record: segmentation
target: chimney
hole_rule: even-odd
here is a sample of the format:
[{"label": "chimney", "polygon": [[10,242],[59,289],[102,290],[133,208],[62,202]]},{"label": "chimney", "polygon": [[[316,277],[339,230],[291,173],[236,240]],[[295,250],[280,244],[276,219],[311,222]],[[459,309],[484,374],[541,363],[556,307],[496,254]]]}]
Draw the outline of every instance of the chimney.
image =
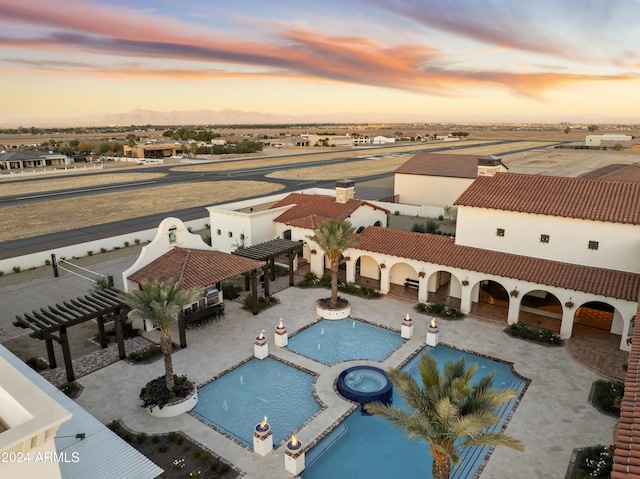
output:
[{"label": "chimney", "polygon": [[488,176],[492,177],[499,172],[502,165],[501,158],[491,155],[479,158],[478,161],[477,176]]},{"label": "chimney", "polygon": [[343,204],[347,202],[355,197],[355,192],[354,181],[349,179],[344,179],[336,182],[336,202]]}]

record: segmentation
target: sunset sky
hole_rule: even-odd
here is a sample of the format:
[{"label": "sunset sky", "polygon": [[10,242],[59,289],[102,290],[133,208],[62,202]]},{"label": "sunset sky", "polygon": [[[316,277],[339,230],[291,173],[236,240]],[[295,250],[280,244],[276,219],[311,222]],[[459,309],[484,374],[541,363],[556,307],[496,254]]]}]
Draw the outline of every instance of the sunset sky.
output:
[{"label": "sunset sky", "polygon": [[0,0],[0,118],[57,118],[127,112],[133,109],[170,110],[231,109],[293,115],[372,112],[420,115],[436,120],[440,117],[488,117],[529,120],[533,118],[606,117],[614,121],[639,123],[640,69],[640,2],[636,0],[541,0],[522,2],[507,0],[325,0],[320,2],[265,0]]}]

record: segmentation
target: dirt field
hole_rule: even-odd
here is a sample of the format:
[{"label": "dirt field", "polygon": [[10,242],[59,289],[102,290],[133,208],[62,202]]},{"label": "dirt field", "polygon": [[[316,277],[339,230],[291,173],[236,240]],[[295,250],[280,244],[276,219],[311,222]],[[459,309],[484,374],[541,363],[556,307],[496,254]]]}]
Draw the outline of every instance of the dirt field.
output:
[{"label": "dirt field", "polygon": [[248,181],[225,181],[221,182],[204,182],[154,187],[122,193],[111,193],[93,196],[88,200],[79,199],[76,205],[70,206],[70,200],[56,200],[21,206],[11,206],[0,209],[0,224],[4,225],[0,233],[0,242],[84,227],[164,212],[237,199],[255,195],[262,195],[279,191],[280,186],[264,182]]}]

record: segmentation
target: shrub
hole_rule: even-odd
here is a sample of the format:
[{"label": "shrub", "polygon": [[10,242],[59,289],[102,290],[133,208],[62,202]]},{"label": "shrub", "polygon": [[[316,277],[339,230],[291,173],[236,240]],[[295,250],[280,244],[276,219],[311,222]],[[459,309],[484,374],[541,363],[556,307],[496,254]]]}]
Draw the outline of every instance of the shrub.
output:
[{"label": "shrub", "polygon": [[122,425],[121,427],[120,423],[115,420],[114,420],[109,423],[105,425],[111,430],[117,434],[118,432],[122,430]]},{"label": "shrub", "polygon": [[401,215],[400,214],[400,212],[401,211],[398,210],[394,211],[394,215],[397,216]]},{"label": "shrub", "polygon": [[100,250],[101,253],[106,253],[107,251],[107,249],[103,247],[101,247]]},{"label": "shrub", "polygon": [[438,218],[438,220],[442,221],[444,220],[444,216],[443,215],[439,215]]},{"label": "shrub", "polygon": [[93,255],[93,251],[92,250],[88,250],[87,252],[88,256],[92,256]]},{"label": "shrub", "polygon": [[418,303],[415,308],[417,312],[434,315],[444,318],[461,318],[465,315],[459,311],[455,308],[449,307],[441,303]]},{"label": "shrub", "polygon": [[45,261],[44,262],[46,266],[52,265],[51,264],[51,260],[49,259],[45,259]]},{"label": "shrub", "polygon": [[158,447],[158,451],[162,453],[166,452],[168,450],[168,446],[166,445],[162,445]]},{"label": "shrub", "polygon": [[562,345],[563,343],[562,339],[551,331],[533,326],[529,326],[522,324],[512,324],[506,330],[509,335],[513,337],[518,337],[547,344]]},{"label": "shrub", "polygon": [[141,432],[136,435],[135,440],[137,444],[141,444],[145,442],[147,438],[147,434],[145,432]]},{"label": "shrub", "polygon": [[151,409],[156,406],[162,409],[173,398],[185,398],[193,392],[195,386],[184,376],[179,377],[174,375],[175,386],[172,392],[167,389],[164,375],[149,382],[141,389],[140,398],[143,402],[142,407]]},{"label": "shrub", "polygon": [[618,382],[614,382],[603,380],[597,380],[594,384],[594,390],[593,401],[598,408],[608,413],[618,416],[620,415],[620,403],[624,394],[624,384]]},{"label": "shrub", "polygon": [[298,285],[301,287],[305,287],[314,286],[318,284],[319,280],[318,276],[313,272],[309,272],[304,275],[303,279]]},{"label": "shrub", "polygon": [[168,433],[167,438],[169,442],[177,442],[178,438],[181,437],[177,432],[173,431],[172,431]]},{"label": "shrub", "polygon": [[187,231],[190,233],[192,233],[192,227],[187,227]]},{"label": "shrub", "polygon": [[[275,305],[279,303],[278,299],[272,296],[267,297],[263,296],[258,296],[257,301],[257,307],[259,311]],[[244,297],[243,304],[243,309],[251,310],[253,306],[252,294],[251,296],[250,294]]]},{"label": "shrub", "polygon": [[133,440],[133,436],[132,434],[128,432],[124,432],[121,436],[124,441],[128,443],[131,443]]},{"label": "shrub", "polygon": [[222,283],[222,289],[223,295],[225,299],[233,300],[239,296],[238,289],[231,283],[226,282],[228,283]]},{"label": "shrub", "polygon": [[26,364],[36,371],[41,371],[45,369],[47,369],[47,365],[42,362],[39,358],[35,357],[29,357],[25,362]]},{"label": "shrub", "polygon": [[21,271],[21,267],[19,266],[14,266],[12,269],[14,273],[19,273]]},{"label": "shrub", "polygon": [[139,238],[135,238],[134,241],[135,244],[138,245],[140,244],[141,240]]},{"label": "shrub", "polygon": [[73,397],[78,391],[79,388],[77,384],[73,382],[70,382],[60,386],[59,390],[69,397]]},{"label": "shrub", "polygon": [[596,445],[580,450],[577,455],[575,465],[570,479],[603,478],[601,479],[609,478],[612,471],[613,463],[613,458],[615,454],[615,449],[613,445],[606,447],[602,445]]},{"label": "shrub", "polygon": [[151,437],[151,439],[152,443],[157,444],[160,440],[160,436],[155,435]]},{"label": "shrub", "polygon": [[210,229],[210,225],[209,223],[205,223],[205,229]]},{"label": "shrub", "polygon": [[287,276],[289,273],[289,268],[285,266],[279,264],[275,264],[274,267],[274,273],[276,277],[280,277]]},{"label": "shrub", "polygon": [[144,362],[156,357],[162,354],[161,350],[157,345],[152,345],[139,352],[133,352],[128,355],[128,359],[135,362]]},{"label": "shrub", "polygon": [[127,241],[125,241],[124,244],[125,247],[127,247],[131,244]]},{"label": "shrub", "polygon": [[4,275],[4,271],[0,270],[0,276],[3,276]]}]

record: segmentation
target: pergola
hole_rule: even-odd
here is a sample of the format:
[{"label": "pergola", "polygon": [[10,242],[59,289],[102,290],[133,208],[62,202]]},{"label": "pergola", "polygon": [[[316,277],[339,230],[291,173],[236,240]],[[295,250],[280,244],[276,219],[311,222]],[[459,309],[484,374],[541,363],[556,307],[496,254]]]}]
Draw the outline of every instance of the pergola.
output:
[{"label": "pergola", "polygon": [[[285,239],[276,239],[235,250],[233,254],[258,261],[266,261],[267,265],[264,284],[265,296],[269,296],[269,279],[274,282],[275,278],[275,258],[282,255],[287,255],[288,259],[289,273],[289,285],[294,286],[294,259],[297,253],[302,251],[303,246],[302,242]],[[253,287],[255,291],[256,286],[254,282]],[[256,281],[255,276],[251,280]],[[249,289],[247,284],[245,289]]]},{"label": "pergola", "polygon": [[67,377],[67,381],[71,382],[75,380],[70,351],[67,329],[72,326],[91,320],[97,320],[99,341],[102,348],[107,348],[107,341],[105,331],[105,319],[113,316],[120,360],[126,358],[122,325],[130,308],[118,299],[119,290],[112,288],[93,292],[83,297],[63,301],[62,304],[58,304],[20,315],[16,315],[17,320],[13,325],[32,329],[31,337],[45,341],[50,369],[56,368],[57,364],[52,341],[58,342],[62,348]]}]

